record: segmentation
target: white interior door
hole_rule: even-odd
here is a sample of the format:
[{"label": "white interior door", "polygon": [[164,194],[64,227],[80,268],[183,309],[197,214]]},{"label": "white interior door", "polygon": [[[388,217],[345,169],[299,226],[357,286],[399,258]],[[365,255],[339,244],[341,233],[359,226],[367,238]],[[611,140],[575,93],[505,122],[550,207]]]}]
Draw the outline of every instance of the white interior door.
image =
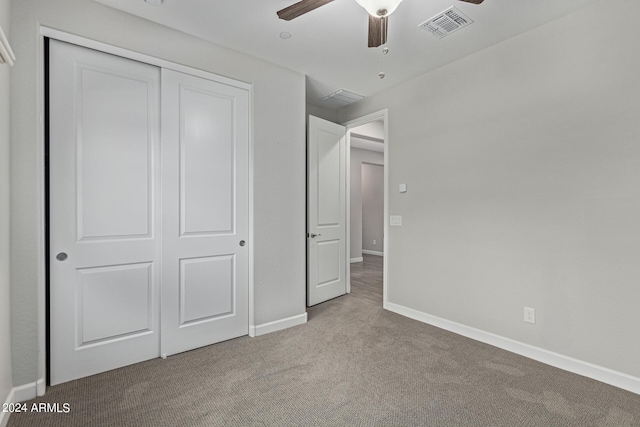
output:
[{"label": "white interior door", "polygon": [[50,265],[51,385],[159,356],[158,266],[159,230],[158,218],[159,128],[159,68],[57,41],[50,40]]},{"label": "white interior door", "polygon": [[307,223],[307,304],[311,306],[347,293],[346,292],[346,130],[343,126],[309,115],[308,138],[308,183],[307,196],[308,200]]},{"label": "white interior door", "polygon": [[169,355],[232,338],[248,334],[248,245],[248,179],[248,148],[249,134],[248,111],[248,91],[205,79],[162,69],[162,140],[163,232],[162,269],[162,355]]}]

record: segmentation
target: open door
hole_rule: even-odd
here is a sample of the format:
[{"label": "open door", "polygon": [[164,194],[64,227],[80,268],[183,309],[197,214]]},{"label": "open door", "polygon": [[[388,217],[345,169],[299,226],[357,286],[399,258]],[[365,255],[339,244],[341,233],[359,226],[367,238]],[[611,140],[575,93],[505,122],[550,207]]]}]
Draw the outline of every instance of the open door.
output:
[{"label": "open door", "polygon": [[346,270],[346,127],[313,116],[309,116],[308,137],[307,172],[308,176],[307,187],[307,305],[311,306],[345,294],[347,281]]}]

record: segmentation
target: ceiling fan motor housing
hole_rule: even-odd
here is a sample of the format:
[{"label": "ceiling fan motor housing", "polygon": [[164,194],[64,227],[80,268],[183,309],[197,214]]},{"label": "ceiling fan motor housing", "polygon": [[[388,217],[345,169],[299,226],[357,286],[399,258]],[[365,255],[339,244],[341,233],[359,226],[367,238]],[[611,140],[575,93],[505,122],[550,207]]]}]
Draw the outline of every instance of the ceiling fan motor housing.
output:
[{"label": "ceiling fan motor housing", "polygon": [[387,16],[394,12],[402,0],[356,0],[356,2],[368,12],[371,16],[378,17]]}]

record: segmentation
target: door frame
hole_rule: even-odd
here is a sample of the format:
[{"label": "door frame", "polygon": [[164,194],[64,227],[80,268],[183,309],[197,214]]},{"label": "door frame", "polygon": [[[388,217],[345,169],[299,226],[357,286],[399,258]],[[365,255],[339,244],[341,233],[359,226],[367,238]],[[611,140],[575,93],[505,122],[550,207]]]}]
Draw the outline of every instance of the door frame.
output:
[{"label": "door frame", "polygon": [[36,236],[38,242],[37,265],[38,287],[37,298],[38,372],[36,382],[31,384],[29,388],[32,392],[24,391],[25,400],[45,394],[48,381],[48,285],[48,234],[47,227],[48,207],[46,202],[48,182],[45,157],[48,138],[46,124],[46,112],[47,98],[45,80],[48,76],[45,43],[46,38],[54,39],[160,67],[192,75],[247,90],[249,94],[249,142],[248,177],[249,181],[248,206],[248,237],[249,241],[248,278],[248,298],[249,336],[255,336],[254,303],[254,253],[253,249],[254,233],[254,194],[253,131],[253,88],[251,83],[243,82],[148,55],[136,52],[40,25],[37,43],[37,53],[36,88],[38,117],[34,118],[37,131],[36,147],[38,162],[36,166],[37,180],[36,197],[38,201]]},{"label": "door frame", "polygon": [[346,194],[346,248],[345,252],[346,262],[347,293],[351,293],[350,270],[350,216],[351,212],[350,205],[351,195],[350,191],[351,145],[351,130],[356,127],[366,124],[373,121],[383,120],[384,138],[383,165],[384,171],[384,227],[383,231],[384,235],[383,244],[383,308],[387,308],[388,299],[387,295],[388,279],[388,256],[389,252],[388,237],[389,218],[388,165],[389,139],[388,122],[388,109],[383,109],[343,123],[341,124],[346,127],[346,185],[347,189]]}]

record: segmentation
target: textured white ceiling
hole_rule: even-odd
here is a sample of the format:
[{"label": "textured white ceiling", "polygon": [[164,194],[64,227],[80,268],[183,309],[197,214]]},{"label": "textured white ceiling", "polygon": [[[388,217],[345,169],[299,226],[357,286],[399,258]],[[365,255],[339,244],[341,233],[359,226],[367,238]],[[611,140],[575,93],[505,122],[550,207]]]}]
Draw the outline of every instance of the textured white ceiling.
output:
[{"label": "textured white ceiling", "polygon": [[[307,75],[307,102],[327,108],[336,108],[319,98],[342,88],[367,96],[372,95],[408,79],[434,69],[579,9],[598,0],[485,0],[483,4],[476,5],[455,0],[404,0],[389,18],[388,46],[389,52],[385,57],[380,48],[367,48],[367,13],[353,0],[337,0],[291,21],[278,20],[276,11],[292,4],[296,0],[164,0],[163,6],[150,6],[142,0],[95,0],[101,3],[233,49],[267,60]],[[473,24],[440,40],[418,26],[423,22],[453,5],[474,20]],[[287,40],[280,39],[279,34],[284,31],[291,33],[292,37]],[[383,70],[387,76],[382,80],[377,76]]]}]

